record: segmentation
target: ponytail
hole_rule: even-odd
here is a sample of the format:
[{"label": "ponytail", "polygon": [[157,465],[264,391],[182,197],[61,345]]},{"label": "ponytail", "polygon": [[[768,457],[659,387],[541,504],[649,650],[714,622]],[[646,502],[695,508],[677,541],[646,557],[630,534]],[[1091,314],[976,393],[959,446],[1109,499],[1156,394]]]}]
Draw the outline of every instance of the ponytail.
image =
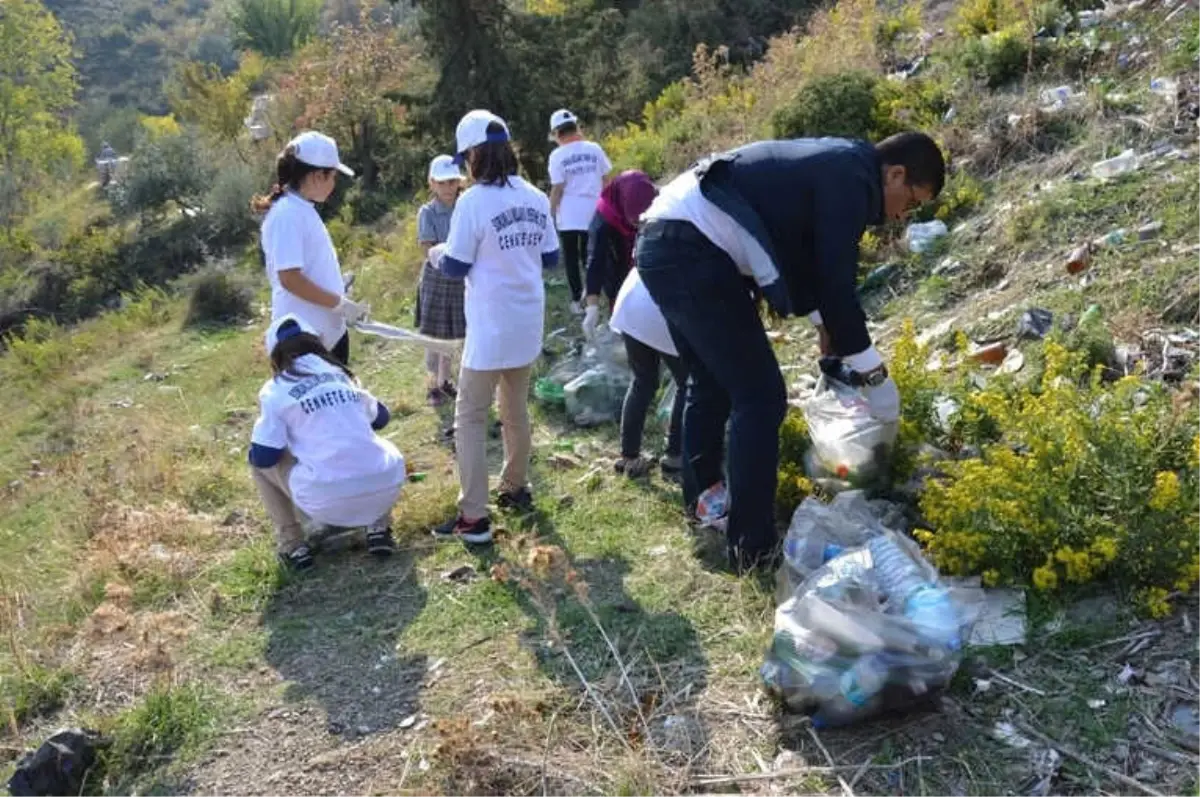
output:
[{"label": "ponytail", "polygon": [[330,170],[304,163],[296,157],[294,145],[288,145],[278,156],[276,162],[276,181],[266,195],[255,195],[250,202],[251,211],[256,214],[266,213],[277,200],[288,190],[298,190],[305,177],[312,172]]}]

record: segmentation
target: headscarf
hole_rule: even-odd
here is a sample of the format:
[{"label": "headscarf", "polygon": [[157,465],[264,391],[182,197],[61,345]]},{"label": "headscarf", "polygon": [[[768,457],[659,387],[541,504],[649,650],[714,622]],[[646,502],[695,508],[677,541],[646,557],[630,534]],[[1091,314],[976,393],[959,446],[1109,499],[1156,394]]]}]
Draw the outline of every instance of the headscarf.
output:
[{"label": "headscarf", "polygon": [[647,175],[639,170],[628,170],[615,177],[603,190],[597,205],[597,212],[619,233],[631,249],[640,216],[648,209],[658,192],[656,187]]}]

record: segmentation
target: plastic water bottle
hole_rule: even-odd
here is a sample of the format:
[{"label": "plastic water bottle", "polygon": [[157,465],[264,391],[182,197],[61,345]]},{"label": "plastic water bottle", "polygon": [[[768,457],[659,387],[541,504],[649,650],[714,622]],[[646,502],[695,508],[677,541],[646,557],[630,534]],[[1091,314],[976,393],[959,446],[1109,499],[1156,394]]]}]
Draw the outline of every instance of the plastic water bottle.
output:
[{"label": "plastic water bottle", "polygon": [[696,515],[701,524],[720,530],[724,530],[727,524],[728,504],[728,493],[725,483],[722,481],[708,488],[697,499]]},{"label": "plastic water bottle", "polygon": [[838,682],[838,693],[825,701],[813,716],[813,725],[818,728],[835,726],[845,724],[870,711],[872,703],[882,690],[887,680],[888,668],[880,656],[861,656],[851,668],[843,672]]},{"label": "plastic water bottle", "polygon": [[1127,149],[1115,157],[1095,163],[1092,167],[1092,176],[1101,179],[1107,179],[1135,171],[1139,165],[1139,159],[1133,149]]},{"label": "plastic water bottle", "polygon": [[916,564],[889,536],[881,535],[868,540],[878,584],[892,605],[900,606],[905,617],[914,623],[928,640],[956,651],[961,644],[957,614],[948,591],[929,581]]},{"label": "plastic water bottle", "polygon": [[817,534],[812,534],[802,539],[791,536],[787,537],[784,544],[784,555],[789,564],[798,571],[802,573],[809,573],[817,569],[843,552],[842,547],[824,540]]}]

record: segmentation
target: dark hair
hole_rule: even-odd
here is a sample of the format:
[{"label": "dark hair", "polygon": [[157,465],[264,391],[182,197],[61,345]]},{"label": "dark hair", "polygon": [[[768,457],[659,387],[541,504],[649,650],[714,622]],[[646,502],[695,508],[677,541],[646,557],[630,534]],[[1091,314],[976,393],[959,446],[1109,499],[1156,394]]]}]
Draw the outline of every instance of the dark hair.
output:
[{"label": "dark hair", "polygon": [[562,136],[572,135],[579,132],[578,124],[575,122],[568,122],[561,125],[555,129],[555,135]]},{"label": "dark hair", "polygon": [[946,165],[943,154],[934,140],[924,133],[908,132],[894,135],[877,144],[876,149],[885,167],[893,165],[904,166],[906,171],[906,184],[912,186],[927,186],[932,189],[934,197],[938,195],[944,186]]},{"label": "dark hair", "polygon": [[[504,141],[489,141],[471,148],[467,153],[467,163],[474,181],[479,184],[509,186],[509,178],[518,174],[518,161],[510,140]],[[489,134],[504,132],[504,126],[492,121],[485,130]]]},{"label": "dark hair", "polygon": [[289,189],[298,190],[305,177],[314,172],[332,172],[333,169],[318,167],[300,161],[296,156],[294,146],[289,145],[278,156],[276,162],[276,181],[267,194],[253,197],[250,204],[253,213],[264,213]]},{"label": "dark hair", "polygon": [[[335,358],[315,334],[300,332],[278,342],[272,351],[270,357],[273,371],[276,376],[289,376],[293,378],[299,378],[313,375],[296,369],[295,363],[300,357],[311,354],[342,370],[352,381],[355,377],[348,367]],[[281,331],[290,325],[286,323],[281,326]]]}]

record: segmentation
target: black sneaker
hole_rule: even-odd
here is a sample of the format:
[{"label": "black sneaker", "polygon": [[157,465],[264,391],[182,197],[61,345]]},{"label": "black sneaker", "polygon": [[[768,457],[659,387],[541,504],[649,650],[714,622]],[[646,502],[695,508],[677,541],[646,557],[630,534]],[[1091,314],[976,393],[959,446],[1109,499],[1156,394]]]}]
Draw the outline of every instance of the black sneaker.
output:
[{"label": "black sneaker", "polygon": [[302,572],[310,569],[315,565],[315,560],[309,545],[302,543],[285,554],[279,552],[279,559],[288,569],[294,572]]},{"label": "black sneaker", "polygon": [[395,552],[396,546],[391,527],[380,529],[369,530],[366,536],[366,543],[368,554],[380,558],[390,557]]},{"label": "black sneaker", "polygon": [[451,382],[447,381],[440,386],[441,392],[451,399],[457,399],[457,390]]},{"label": "black sneaker", "polygon": [[534,507],[532,494],[528,487],[523,487],[515,491],[503,491],[498,493],[496,501],[497,507],[502,510],[515,510],[523,512],[527,512],[532,511]]},{"label": "black sneaker", "polygon": [[492,543],[493,535],[489,518],[484,517],[474,521],[468,521],[459,515],[452,519],[432,529],[433,536],[439,540],[460,540],[465,543],[481,545]]}]

